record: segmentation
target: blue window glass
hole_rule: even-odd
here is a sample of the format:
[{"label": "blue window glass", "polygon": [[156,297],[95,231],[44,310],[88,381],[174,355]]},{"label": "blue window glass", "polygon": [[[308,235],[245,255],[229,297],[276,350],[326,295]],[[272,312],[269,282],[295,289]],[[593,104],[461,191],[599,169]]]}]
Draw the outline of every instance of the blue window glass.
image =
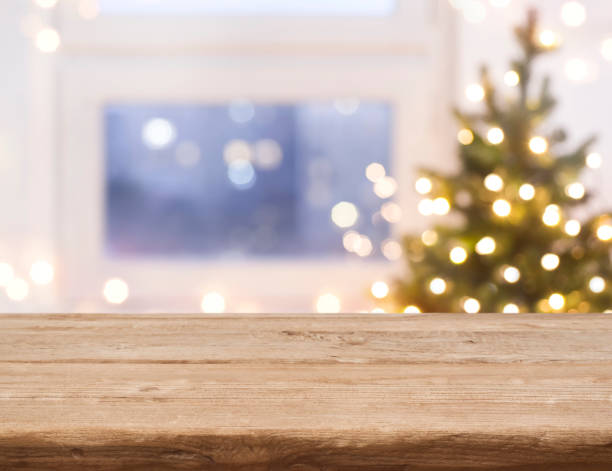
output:
[{"label": "blue window glass", "polygon": [[202,14],[228,16],[241,15],[322,16],[389,16],[395,8],[396,0],[98,0],[102,13],[115,14]]},{"label": "blue window glass", "polygon": [[105,108],[106,146],[106,248],[110,255],[234,257],[239,256],[329,256],[347,254],[347,230],[366,238],[373,256],[380,253],[380,246],[389,235],[389,225],[381,215],[381,207],[388,203],[393,192],[382,187],[375,191],[374,185],[366,176],[366,168],[373,163],[389,172],[391,109],[387,103],[340,100],[332,103],[254,104],[246,101],[212,105],[144,104],[112,104]]}]

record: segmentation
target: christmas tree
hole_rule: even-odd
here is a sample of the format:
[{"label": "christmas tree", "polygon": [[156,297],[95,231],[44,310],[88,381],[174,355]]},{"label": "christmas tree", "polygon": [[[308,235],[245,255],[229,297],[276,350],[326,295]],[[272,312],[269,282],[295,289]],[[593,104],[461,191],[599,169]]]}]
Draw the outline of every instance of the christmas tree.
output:
[{"label": "christmas tree", "polygon": [[608,284],[611,278],[612,218],[609,212],[581,222],[572,216],[590,197],[578,179],[585,166],[597,167],[601,156],[589,152],[593,139],[588,140],[571,152],[558,151],[567,135],[561,130],[544,133],[542,124],[555,107],[555,100],[551,94],[549,77],[536,84],[532,75],[534,61],[555,49],[555,39],[551,32],[538,32],[535,12],[529,12],[526,24],[515,31],[522,53],[505,77],[505,83],[517,86],[515,96],[500,98],[485,67],[481,74],[481,84],[473,86],[467,92],[483,98],[483,111],[475,114],[455,112],[461,128],[457,136],[460,144],[460,172],[449,174],[423,169],[415,188],[423,197],[418,208],[423,215],[449,215],[447,223],[438,225],[417,236],[405,237],[404,247],[408,265],[408,275],[395,283],[394,299],[404,312],[601,312],[612,309],[612,291]]}]

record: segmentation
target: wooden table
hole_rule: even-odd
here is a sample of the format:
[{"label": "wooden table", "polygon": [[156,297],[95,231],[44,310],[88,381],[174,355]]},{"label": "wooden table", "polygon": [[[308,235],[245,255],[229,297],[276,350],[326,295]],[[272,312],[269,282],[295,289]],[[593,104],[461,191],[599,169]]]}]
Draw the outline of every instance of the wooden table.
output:
[{"label": "wooden table", "polygon": [[165,469],[292,470],[466,470],[470,469],[521,470],[612,470],[612,315],[360,315],[278,316],[50,315],[0,316],[0,469],[142,470]]}]

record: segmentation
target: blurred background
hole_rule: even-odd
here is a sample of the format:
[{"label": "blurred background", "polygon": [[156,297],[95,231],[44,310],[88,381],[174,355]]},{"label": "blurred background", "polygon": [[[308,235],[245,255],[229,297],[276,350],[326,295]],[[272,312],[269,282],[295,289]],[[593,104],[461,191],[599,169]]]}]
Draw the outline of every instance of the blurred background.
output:
[{"label": "blurred background", "polygon": [[[475,110],[482,98],[473,93],[481,63],[488,63],[493,81],[509,89],[516,85],[505,75],[516,52],[511,26],[523,22],[529,2],[516,0],[5,0],[0,3],[0,59],[3,71],[0,98],[0,312],[368,312],[380,309],[376,299],[385,297],[387,283],[403,271],[401,235],[425,230],[433,221],[418,212],[419,197],[414,185],[420,165],[449,170],[457,166],[457,124],[451,116],[452,106]],[[612,206],[612,195],[605,184],[612,176],[610,118],[612,106],[612,10],[607,0],[537,2],[542,26],[563,47],[545,60],[538,72],[550,74],[559,104],[552,121],[568,130],[570,144],[596,133],[600,137],[581,181],[596,195],[582,211],[590,213]]]}]

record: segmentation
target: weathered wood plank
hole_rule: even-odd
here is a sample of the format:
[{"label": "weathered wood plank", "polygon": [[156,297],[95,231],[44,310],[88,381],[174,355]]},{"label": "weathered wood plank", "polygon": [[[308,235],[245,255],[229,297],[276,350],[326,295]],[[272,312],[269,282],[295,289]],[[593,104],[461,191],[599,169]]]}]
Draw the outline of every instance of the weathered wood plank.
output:
[{"label": "weathered wood plank", "polygon": [[500,469],[612,470],[612,315],[549,316],[455,315],[417,316],[71,316],[0,316],[0,469],[95,469],[404,470]]}]

